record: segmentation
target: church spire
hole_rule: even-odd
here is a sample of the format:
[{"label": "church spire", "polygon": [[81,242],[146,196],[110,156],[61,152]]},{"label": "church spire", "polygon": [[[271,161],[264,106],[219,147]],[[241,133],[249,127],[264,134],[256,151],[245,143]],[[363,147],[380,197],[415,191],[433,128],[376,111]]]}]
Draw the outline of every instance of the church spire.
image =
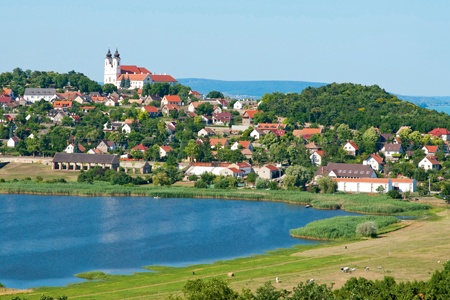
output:
[{"label": "church spire", "polygon": [[114,58],[119,58],[120,56],[120,55],[117,48],[116,49],[116,50],[114,54]]},{"label": "church spire", "polygon": [[110,59],[112,56],[109,48],[108,47],[108,51],[106,55],[107,56],[105,57]]}]

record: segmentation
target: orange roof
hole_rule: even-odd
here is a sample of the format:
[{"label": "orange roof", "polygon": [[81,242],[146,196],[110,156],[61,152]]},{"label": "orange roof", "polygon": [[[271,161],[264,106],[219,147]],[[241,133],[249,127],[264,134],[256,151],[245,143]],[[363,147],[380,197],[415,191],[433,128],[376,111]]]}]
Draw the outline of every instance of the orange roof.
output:
[{"label": "orange roof", "polygon": [[171,110],[175,110],[179,111],[181,109],[175,104],[167,104],[166,106],[169,111]]},{"label": "orange roof", "polygon": [[72,107],[73,102],[71,101],[55,101],[53,105],[55,108],[68,107],[68,108]]},{"label": "orange roof", "polygon": [[352,141],[348,141],[347,143],[351,145],[355,150],[358,150],[358,146]]},{"label": "orange roof", "polygon": [[413,179],[409,179],[405,178],[407,179],[403,178],[404,179],[398,178],[391,178],[392,183],[411,183],[415,180]]},{"label": "orange roof", "polygon": [[249,147],[251,143],[250,141],[239,141],[239,144],[243,146],[243,148],[249,148]]},{"label": "orange roof", "polygon": [[388,183],[388,182],[390,178],[332,178],[334,181],[339,182],[365,182],[382,183]]},{"label": "orange roof", "polygon": [[263,112],[260,110],[246,110],[243,115],[244,116],[248,116],[250,118],[254,118],[254,115],[259,112]]},{"label": "orange roof", "polygon": [[293,135],[297,137],[300,137],[306,135],[321,134],[322,130],[321,128],[306,128],[298,130],[293,130]]},{"label": "orange roof", "polygon": [[279,168],[275,167],[277,166],[269,165],[264,166],[269,169],[271,171],[279,171]]},{"label": "orange roof", "polygon": [[168,152],[173,151],[172,147],[168,146],[160,146],[160,148],[166,152]]},{"label": "orange roof", "polygon": [[227,139],[221,138],[211,138],[210,140],[210,144],[211,146],[216,145],[220,143],[223,146],[225,146],[227,142]]},{"label": "orange roof", "polygon": [[121,74],[153,74],[145,68],[143,67],[138,67],[135,65],[122,65],[121,68]]},{"label": "orange roof", "polygon": [[77,97],[82,95],[82,93],[78,92],[67,92],[63,93],[57,93],[58,97],[65,99],[73,100],[77,98]]},{"label": "orange roof", "polygon": [[383,164],[383,158],[377,154],[372,154],[367,158],[371,157],[376,161],[378,162],[376,163]]},{"label": "orange roof", "polygon": [[11,89],[5,88],[3,88],[3,93],[7,95],[10,95],[11,93]]},{"label": "orange roof", "polygon": [[324,151],[322,150],[317,150],[313,153],[317,153],[318,155],[322,157],[324,153]]},{"label": "orange roof", "polygon": [[152,81],[157,82],[177,82],[177,80],[172,77],[173,76],[167,75],[150,75]]},{"label": "orange roof", "polygon": [[438,150],[438,146],[430,145],[424,146],[424,148],[430,153],[436,153]]},{"label": "orange roof", "polygon": [[148,74],[122,74],[116,79],[119,81],[123,80],[130,79],[130,81],[144,81],[148,76]]},{"label": "orange roof", "polygon": [[158,111],[158,109],[154,106],[143,106],[143,109],[148,113],[157,113]]},{"label": "orange roof", "polygon": [[445,128],[436,128],[432,130],[428,133],[428,134],[439,137],[443,135],[450,135],[450,131]]},{"label": "orange roof", "polygon": [[257,125],[257,129],[268,130],[277,130],[280,126],[281,128],[280,124],[274,123],[260,123]]},{"label": "orange roof", "polygon": [[91,110],[95,109],[95,106],[84,106],[80,108],[83,110]]},{"label": "orange roof", "polygon": [[140,144],[136,146],[131,149],[132,150],[137,150],[144,151],[148,150],[148,147],[145,146],[141,144]]},{"label": "orange roof", "polygon": [[172,102],[181,103],[181,100],[179,96],[177,95],[166,95],[162,98],[165,99],[167,100],[165,101]]},{"label": "orange roof", "polygon": [[227,168],[230,170],[234,173],[242,173],[244,172],[240,170],[235,168]]}]

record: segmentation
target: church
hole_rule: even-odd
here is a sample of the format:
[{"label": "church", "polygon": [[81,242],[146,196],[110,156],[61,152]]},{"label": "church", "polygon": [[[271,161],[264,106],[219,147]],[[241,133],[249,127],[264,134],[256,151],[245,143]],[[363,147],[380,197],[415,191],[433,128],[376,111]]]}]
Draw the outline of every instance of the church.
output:
[{"label": "church", "polygon": [[117,48],[113,56],[109,48],[105,58],[104,73],[104,84],[114,84],[117,88],[136,89],[140,89],[147,83],[165,83],[174,84],[178,82],[171,75],[164,74],[158,75],[154,74],[144,67],[139,67],[135,65],[121,65],[121,59]]}]

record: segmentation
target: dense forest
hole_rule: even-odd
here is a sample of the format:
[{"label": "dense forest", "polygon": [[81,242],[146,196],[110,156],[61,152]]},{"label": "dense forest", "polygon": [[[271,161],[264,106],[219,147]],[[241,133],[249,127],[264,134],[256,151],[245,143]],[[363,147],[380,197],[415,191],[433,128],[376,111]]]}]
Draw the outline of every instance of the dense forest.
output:
[{"label": "dense forest", "polygon": [[288,118],[288,123],[300,123],[309,122],[329,126],[340,124],[347,124],[350,128],[359,130],[373,126],[379,128],[382,133],[392,133],[397,131],[401,125],[411,126],[412,131],[427,132],[437,127],[450,128],[450,116],[444,113],[440,113],[422,108],[411,103],[400,100],[394,95],[388,93],[376,85],[366,86],[348,83],[342,84],[333,83],[322,87],[314,88],[310,87],[303,90],[301,94],[293,93],[284,94],[280,93],[267,94],[262,97],[262,102],[259,107],[267,116],[279,116]]}]

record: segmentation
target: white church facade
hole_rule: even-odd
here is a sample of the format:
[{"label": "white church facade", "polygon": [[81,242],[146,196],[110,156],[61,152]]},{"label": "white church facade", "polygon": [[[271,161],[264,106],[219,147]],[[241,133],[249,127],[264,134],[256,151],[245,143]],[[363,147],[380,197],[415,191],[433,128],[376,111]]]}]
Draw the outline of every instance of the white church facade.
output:
[{"label": "white church facade", "polygon": [[104,69],[104,84],[114,84],[118,88],[139,89],[148,83],[165,83],[174,84],[178,82],[171,75],[164,74],[158,75],[154,74],[144,67],[140,67],[133,65],[121,65],[121,59],[117,48],[113,56],[109,48],[105,58]]}]

